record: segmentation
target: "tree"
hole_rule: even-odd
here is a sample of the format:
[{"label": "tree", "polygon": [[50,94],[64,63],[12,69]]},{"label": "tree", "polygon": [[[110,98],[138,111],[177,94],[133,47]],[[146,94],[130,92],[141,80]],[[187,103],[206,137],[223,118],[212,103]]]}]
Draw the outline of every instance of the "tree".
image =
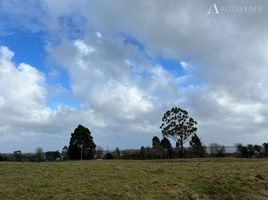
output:
[{"label": "tree", "polygon": [[121,153],[118,147],[116,147],[115,154],[116,154],[116,158],[119,159],[120,159]]},{"label": "tree", "polygon": [[22,161],[23,155],[21,151],[19,150],[17,150],[13,152],[13,155],[15,159],[15,161]]},{"label": "tree", "polygon": [[160,141],[158,137],[156,136],[155,135],[152,139],[152,146],[153,148],[156,147],[160,146]]},{"label": "tree", "polygon": [[68,160],[69,158],[68,151],[68,147],[66,146],[64,146],[62,150],[62,156],[63,160]]},{"label": "tree", "polygon": [[140,157],[141,159],[145,159],[146,158],[145,154],[146,155],[144,146],[141,146],[140,151]]},{"label": "tree", "polygon": [[71,135],[70,141],[69,143],[68,152],[71,160],[72,159],[76,160],[83,159],[90,159],[94,158],[96,145],[95,144],[91,135],[91,133],[89,129],[79,124],[78,126]]},{"label": "tree", "polygon": [[244,146],[241,144],[236,144],[235,147],[236,145],[237,152],[241,158],[242,157],[248,158],[249,156],[248,148]]},{"label": "tree", "polygon": [[61,158],[60,152],[58,151],[49,151],[45,153],[45,157],[47,161],[53,161],[57,160]]},{"label": "tree", "polygon": [[187,111],[180,108],[175,107],[170,110],[166,111],[162,119],[162,124],[159,128],[163,130],[162,131],[163,136],[165,136],[173,138],[179,146],[181,154],[181,157],[184,156],[184,150],[183,146],[185,142],[187,142],[191,135],[192,136],[197,130],[197,126],[196,128],[197,123],[194,119],[188,116],[188,112]]},{"label": "tree", "polygon": [[225,147],[220,145],[216,143],[211,143],[209,146],[210,154],[213,156],[223,157],[225,153]]},{"label": "tree", "polygon": [[153,159],[158,159],[162,158],[165,152],[164,153],[164,148],[161,146],[159,138],[156,136],[155,135],[152,139],[152,145],[151,154]]},{"label": "tree", "polygon": [[44,152],[42,148],[41,147],[37,147],[35,151],[36,161],[40,162],[43,161],[44,161]]},{"label": "tree", "polygon": [[191,139],[189,143],[191,147],[192,153],[195,156],[199,157],[203,157],[205,153],[205,150],[200,139],[197,135],[198,134],[194,134]]},{"label": "tree", "polygon": [[268,143],[263,143],[264,152],[265,156],[268,156]]},{"label": "tree", "polygon": [[146,148],[143,146],[141,146],[140,151],[140,158],[143,159],[151,159],[152,157],[151,148],[150,147],[146,147]]},{"label": "tree", "polygon": [[262,146],[260,145],[254,145],[255,155],[259,157],[263,156],[262,155]]},{"label": "tree", "polygon": [[106,152],[105,159],[113,159],[113,155],[109,152],[107,154]]},{"label": "tree", "polygon": [[168,158],[172,158],[172,146],[169,140],[167,139],[169,138],[164,137],[163,138],[160,143],[161,145],[165,150],[167,157]]},{"label": "tree", "polygon": [[250,158],[254,156],[255,154],[255,150],[253,145],[252,144],[248,144],[247,147],[248,151],[248,155]]}]

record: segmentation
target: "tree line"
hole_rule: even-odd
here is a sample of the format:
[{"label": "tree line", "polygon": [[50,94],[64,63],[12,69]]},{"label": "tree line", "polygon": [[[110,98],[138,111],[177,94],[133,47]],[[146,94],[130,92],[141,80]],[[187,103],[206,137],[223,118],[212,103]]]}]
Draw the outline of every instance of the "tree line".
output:
[{"label": "tree line", "polygon": [[[64,146],[61,153],[58,151],[43,152],[42,148],[38,147],[34,155],[25,155],[20,151],[14,151],[13,155],[8,157],[2,156],[0,154],[0,161],[6,160],[17,161],[36,161],[40,162],[45,160],[49,161],[58,160],[78,160],[101,159],[167,159],[193,157],[204,157],[208,156],[221,157],[228,155],[225,150],[225,147],[216,143],[212,143],[207,147],[203,145],[197,134],[197,122],[193,118],[189,116],[187,111],[177,107],[175,107],[165,112],[162,118],[162,123],[160,127],[162,135],[161,141],[156,135],[152,139],[152,147],[146,147],[142,146],[140,149],[134,150],[124,150],[120,151],[118,147],[113,151],[106,151],[101,147],[96,145],[89,129],[79,124],[70,137],[69,145]],[[263,145],[250,145],[244,146],[241,144],[237,144],[236,147],[237,151],[234,155],[247,158],[254,157],[261,157],[268,156],[268,143],[263,143]],[[172,146],[169,137],[175,141],[175,147]],[[185,148],[185,143],[189,143],[189,147]]]}]

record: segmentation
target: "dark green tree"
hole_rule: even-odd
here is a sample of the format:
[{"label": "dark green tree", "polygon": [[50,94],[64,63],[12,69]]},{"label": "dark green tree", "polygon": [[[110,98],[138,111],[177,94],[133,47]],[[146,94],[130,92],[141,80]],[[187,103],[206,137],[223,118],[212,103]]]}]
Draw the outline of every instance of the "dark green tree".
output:
[{"label": "dark green tree", "polygon": [[16,151],[15,152],[14,150],[13,155],[15,159],[15,161],[22,161],[23,159],[23,155],[21,151],[19,150]]},{"label": "dark green tree", "polygon": [[105,159],[113,159],[113,155],[109,152],[107,154],[106,152]]},{"label": "dark green tree", "polygon": [[200,139],[197,135],[198,134],[194,134],[191,138],[191,139],[189,143],[191,147],[191,149],[193,156],[199,157],[203,157],[205,153],[205,150]]},{"label": "dark green tree", "polygon": [[166,153],[167,157],[168,158],[172,158],[172,146],[170,142],[167,137],[163,137],[163,140],[162,138],[160,145],[161,143],[161,145],[164,149]]},{"label": "dark green tree", "polygon": [[160,139],[156,136],[155,135],[152,139],[152,146],[153,148],[156,147],[160,146]]},{"label": "dark green tree", "polygon": [[152,139],[152,143],[151,154],[153,159],[159,159],[163,158],[164,154],[165,154],[164,149],[161,145],[160,142],[159,138],[156,136],[155,135]]},{"label": "dark green tree", "polygon": [[262,146],[260,145],[254,145],[255,152],[259,155],[262,153]]},{"label": "dark green tree", "polygon": [[250,144],[247,145],[249,157],[253,157],[255,154],[255,152],[254,145]]},{"label": "dark green tree", "polygon": [[49,151],[45,153],[45,157],[47,161],[53,161],[59,159],[61,159],[61,156],[59,151]]},{"label": "dark green tree", "polygon": [[165,136],[170,137],[174,139],[178,145],[180,149],[181,157],[185,156],[184,155],[184,150],[183,146],[189,139],[192,135],[196,133],[197,129],[196,124],[197,126],[197,122],[192,118],[188,116],[188,112],[187,111],[180,108],[175,107],[170,110],[166,111],[162,119],[163,124],[159,127],[162,131],[163,136]]},{"label": "dark green tree", "polygon": [[95,144],[91,135],[91,133],[89,129],[79,124],[78,126],[71,135],[70,141],[69,144],[68,151],[70,158],[71,159],[75,160],[84,159],[90,159],[94,158],[96,145]]},{"label": "dark green tree", "polygon": [[146,152],[144,151],[146,151],[144,147],[145,146],[141,146],[140,151],[140,157],[141,159],[145,159],[146,157]]},{"label": "dark green tree", "polygon": [[140,151],[140,158],[143,159],[151,159],[152,157],[151,148],[150,147],[146,147],[146,148],[143,146],[141,146]]},{"label": "dark green tree", "polygon": [[236,150],[239,157],[243,157],[248,158],[249,156],[248,148],[247,147],[242,145],[243,144],[236,144],[235,147],[236,145]]}]

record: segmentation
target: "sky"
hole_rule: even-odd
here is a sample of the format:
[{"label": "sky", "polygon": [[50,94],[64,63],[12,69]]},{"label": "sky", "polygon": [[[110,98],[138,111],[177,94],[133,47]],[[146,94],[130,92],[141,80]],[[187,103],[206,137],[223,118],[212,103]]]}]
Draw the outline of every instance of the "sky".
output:
[{"label": "sky", "polygon": [[264,0],[166,0],[128,0],[76,0],[0,0],[0,152],[12,152],[19,149],[23,152],[34,152],[37,146],[46,150],[60,150],[69,143],[71,133],[80,124],[89,128],[96,144],[106,149],[140,148],[140,146],[150,146],[153,135],[162,138],[160,127],[163,114],[173,107],[179,107],[188,111],[190,116],[198,122],[198,134],[204,144],[217,143],[230,146],[236,143],[251,144],[261,144],[268,141],[268,23],[268,2]]}]

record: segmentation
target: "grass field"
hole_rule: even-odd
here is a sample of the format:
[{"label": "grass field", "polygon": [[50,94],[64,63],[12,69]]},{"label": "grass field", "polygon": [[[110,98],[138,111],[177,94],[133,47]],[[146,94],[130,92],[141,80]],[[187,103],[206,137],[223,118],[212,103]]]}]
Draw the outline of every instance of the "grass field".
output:
[{"label": "grass field", "polygon": [[264,159],[238,159],[234,158],[214,159],[209,159],[158,160],[146,161],[106,160],[57,162],[51,163],[30,163],[8,162],[0,162],[0,200],[25,199],[55,199],[60,200],[71,199],[75,200],[98,199],[202,199],[267,199],[265,191],[267,185],[266,178],[268,179],[268,160]]}]

